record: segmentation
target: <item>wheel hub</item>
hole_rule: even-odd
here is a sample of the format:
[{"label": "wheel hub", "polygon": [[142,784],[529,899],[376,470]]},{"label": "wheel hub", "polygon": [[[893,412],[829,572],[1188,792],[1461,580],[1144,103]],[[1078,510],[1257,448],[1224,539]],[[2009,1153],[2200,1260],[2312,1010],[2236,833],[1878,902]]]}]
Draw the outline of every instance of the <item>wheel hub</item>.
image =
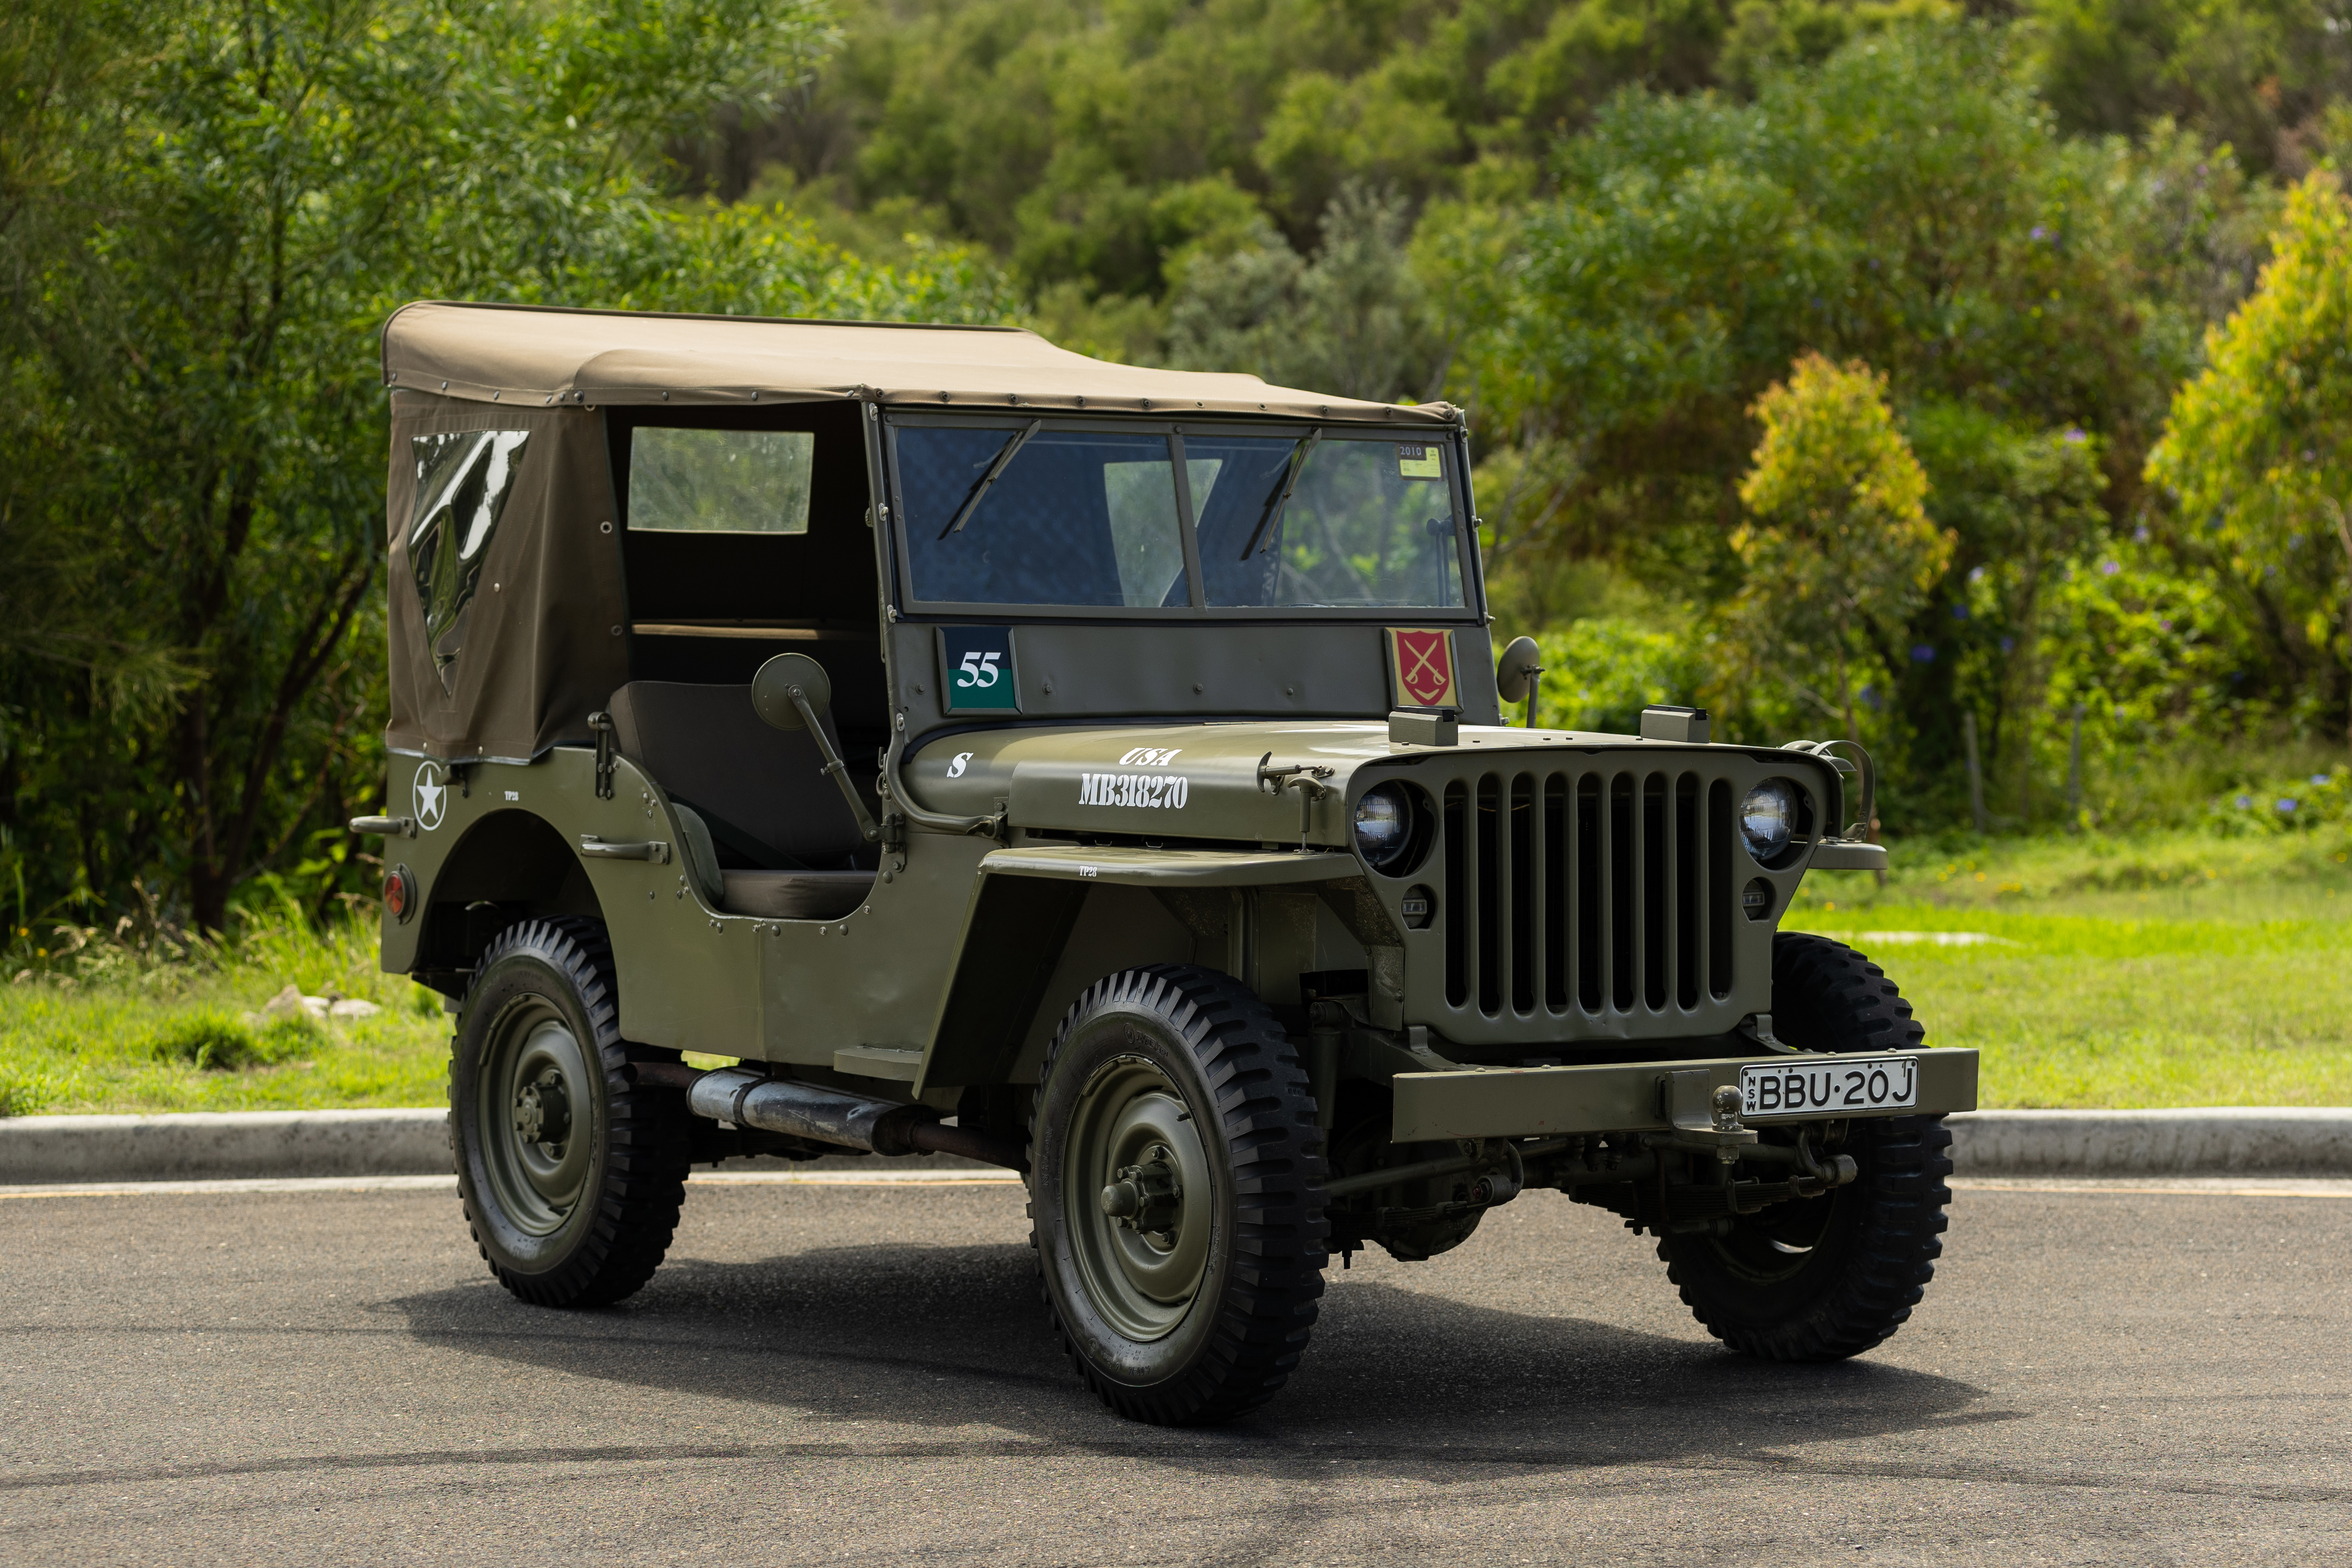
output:
[{"label": "wheel hub", "polygon": [[523,1142],[535,1144],[551,1158],[560,1157],[562,1145],[568,1141],[572,1119],[569,1100],[561,1071],[550,1066],[520,1089],[515,1098],[512,1124]]},{"label": "wheel hub", "polygon": [[1175,1246],[1174,1228],[1181,1214],[1182,1192],[1181,1174],[1171,1152],[1162,1145],[1152,1146],[1147,1163],[1125,1166],[1117,1171],[1117,1179],[1103,1189],[1100,1199],[1103,1211],[1118,1226],[1154,1237],[1167,1249]]},{"label": "wheel hub", "polygon": [[1094,1307],[1120,1335],[1141,1342],[1162,1338],[1185,1319],[1202,1286],[1213,1229],[1209,1156],[1189,1105],[1168,1074],[1146,1058],[1123,1054],[1102,1064],[1080,1093],[1073,1115],[1062,1180],[1074,1253]]}]

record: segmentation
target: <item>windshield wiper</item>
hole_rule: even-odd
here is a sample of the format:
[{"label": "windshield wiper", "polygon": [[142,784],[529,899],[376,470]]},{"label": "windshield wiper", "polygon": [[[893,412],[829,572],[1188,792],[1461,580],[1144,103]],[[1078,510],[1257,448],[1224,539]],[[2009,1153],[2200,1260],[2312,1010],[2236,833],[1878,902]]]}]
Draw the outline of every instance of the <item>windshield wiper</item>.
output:
[{"label": "windshield wiper", "polygon": [[1003,473],[1021,449],[1041,429],[1043,422],[1042,418],[1032,420],[1005,445],[939,537],[942,541],[951,532],[961,531],[973,513],[990,488]]},{"label": "windshield wiper", "polygon": [[1297,445],[1293,453],[1287,475],[1280,490],[1269,500],[1265,511],[1240,554],[1239,559],[1245,562],[1258,551],[1261,539],[1267,536],[1280,517],[1302,474],[1309,454],[1322,434],[1319,427],[1310,431]]}]

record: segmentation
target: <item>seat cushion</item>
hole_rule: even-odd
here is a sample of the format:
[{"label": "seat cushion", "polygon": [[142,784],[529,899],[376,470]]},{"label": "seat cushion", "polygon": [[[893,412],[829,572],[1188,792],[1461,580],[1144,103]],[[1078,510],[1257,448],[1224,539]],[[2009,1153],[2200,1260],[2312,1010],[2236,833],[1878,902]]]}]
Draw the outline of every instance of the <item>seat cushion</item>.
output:
[{"label": "seat cushion", "polygon": [[808,872],[724,871],[723,907],[730,912],[764,918],[799,920],[834,920],[852,914],[864,903],[875,881],[876,872],[853,870]]},{"label": "seat cushion", "polygon": [[[823,757],[807,733],[779,731],[760,720],[751,703],[751,687],[634,681],[614,693],[610,705],[619,748],[673,795],[693,804],[715,819],[775,851],[774,857],[748,857],[781,866],[838,867],[866,844],[862,834],[834,781],[823,773]],[[830,713],[824,721],[829,736],[837,737]]]}]

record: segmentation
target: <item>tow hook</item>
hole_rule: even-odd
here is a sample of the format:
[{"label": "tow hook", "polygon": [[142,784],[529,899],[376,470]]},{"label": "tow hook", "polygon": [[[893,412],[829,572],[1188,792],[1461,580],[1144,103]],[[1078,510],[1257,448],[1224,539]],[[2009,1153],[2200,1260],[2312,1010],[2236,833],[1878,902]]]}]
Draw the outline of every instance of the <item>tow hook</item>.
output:
[{"label": "tow hook", "polygon": [[1662,1074],[1658,1081],[1661,1110],[1673,1129],[1670,1133],[1647,1135],[1643,1142],[1651,1148],[1714,1155],[1727,1169],[1759,1145],[1759,1133],[1741,1123],[1741,1092],[1734,1086],[1715,1087],[1711,1071],[1700,1068]]}]

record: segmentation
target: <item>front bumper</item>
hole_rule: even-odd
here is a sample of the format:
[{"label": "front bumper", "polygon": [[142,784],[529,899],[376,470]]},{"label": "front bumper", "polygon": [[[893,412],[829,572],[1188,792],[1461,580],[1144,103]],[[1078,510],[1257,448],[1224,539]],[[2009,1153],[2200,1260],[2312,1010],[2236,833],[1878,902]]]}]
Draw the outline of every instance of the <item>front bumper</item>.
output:
[{"label": "front bumper", "polygon": [[[1834,1063],[1836,1056],[1780,1054],[1747,1058],[1571,1067],[1477,1068],[1395,1075],[1393,1142],[1563,1135],[1672,1130],[1717,1088],[1738,1086],[1741,1068]],[[1974,1048],[1937,1047],[1884,1053],[1916,1058],[1920,1067],[1916,1105],[1895,1110],[1835,1112],[1843,1116],[1938,1114],[1976,1109],[1979,1059]]]}]

